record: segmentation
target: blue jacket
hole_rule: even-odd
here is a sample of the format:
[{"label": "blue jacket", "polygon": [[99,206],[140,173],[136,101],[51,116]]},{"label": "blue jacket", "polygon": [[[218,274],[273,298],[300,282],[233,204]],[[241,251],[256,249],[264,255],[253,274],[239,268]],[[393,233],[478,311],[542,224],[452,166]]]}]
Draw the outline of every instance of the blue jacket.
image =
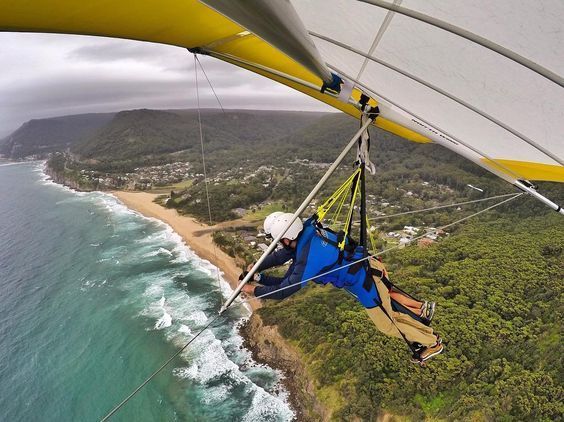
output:
[{"label": "blue jacket", "polygon": [[[343,288],[357,298],[361,304],[367,308],[371,308],[380,305],[380,299],[375,286],[370,276],[367,277],[367,261],[347,266],[346,265],[363,257],[363,251],[361,247],[357,247],[354,252],[345,252],[341,254],[336,246],[337,240],[337,234],[316,226],[316,219],[310,218],[304,224],[304,228],[297,239],[296,249],[282,249],[274,252],[268,256],[258,269],[260,271],[283,264],[291,259],[294,260],[283,278],[261,274],[260,282],[262,286],[255,287],[254,295],[272,299],[282,299],[289,296],[299,290],[310,279],[319,284],[331,284],[338,288]],[[274,292],[285,287],[286,289]]]}]

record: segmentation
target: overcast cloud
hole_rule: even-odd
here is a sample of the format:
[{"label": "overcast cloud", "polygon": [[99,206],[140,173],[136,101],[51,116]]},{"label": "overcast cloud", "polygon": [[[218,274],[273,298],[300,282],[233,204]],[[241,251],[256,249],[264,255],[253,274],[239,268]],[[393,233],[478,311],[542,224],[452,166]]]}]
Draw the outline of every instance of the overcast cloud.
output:
[{"label": "overcast cloud", "polygon": [[[107,112],[138,108],[196,108],[195,89],[194,58],[186,50],[176,47],[133,41],[94,37],[48,34],[0,33],[0,55],[2,62],[0,69],[0,137],[7,135],[29,119],[92,112]],[[260,76],[208,57],[200,57],[203,66],[225,108],[268,109],[331,111],[329,107],[304,95]],[[203,75],[199,73],[201,107],[219,107]]]}]

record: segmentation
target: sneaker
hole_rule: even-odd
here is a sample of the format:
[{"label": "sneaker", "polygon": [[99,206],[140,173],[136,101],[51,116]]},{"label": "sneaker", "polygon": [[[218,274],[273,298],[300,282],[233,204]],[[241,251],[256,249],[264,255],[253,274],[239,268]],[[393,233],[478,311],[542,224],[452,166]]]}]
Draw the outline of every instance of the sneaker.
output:
[{"label": "sneaker", "polygon": [[422,362],[424,362],[429,359],[443,352],[444,348],[443,344],[439,342],[438,341],[435,345],[427,347],[421,351],[420,355],[419,355],[421,363]]},{"label": "sneaker", "polygon": [[436,303],[434,302],[429,302],[425,301],[423,307],[422,306],[422,311],[420,316],[428,322],[430,322],[432,319],[434,315]]},{"label": "sneaker", "polygon": [[428,302],[426,301],[424,301],[420,309],[419,317],[422,318],[426,317],[425,316],[425,313]]}]

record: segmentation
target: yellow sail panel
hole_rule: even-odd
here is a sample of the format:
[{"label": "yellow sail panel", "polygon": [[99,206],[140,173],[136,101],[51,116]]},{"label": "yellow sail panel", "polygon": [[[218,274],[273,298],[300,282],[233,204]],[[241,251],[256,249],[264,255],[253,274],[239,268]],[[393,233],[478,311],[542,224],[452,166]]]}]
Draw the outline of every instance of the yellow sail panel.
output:
[{"label": "yellow sail panel", "polygon": [[135,2],[88,0],[90,1],[59,0],[9,1],[0,0],[0,30],[18,32],[42,32],[96,35],[154,42],[185,47],[201,46],[240,32],[242,28],[196,0],[146,0]]},{"label": "yellow sail panel", "polygon": [[507,169],[512,171],[529,180],[542,181],[564,182],[564,166],[521,161],[497,159],[495,160],[482,159],[485,163],[491,166],[492,165],[491,161],[500,165],[500,170]]},{"label": "yellow sail panel", "polygon": [[268,44],[261,39],[254,35],[250,34],[249,36],[238,38],[212,49],[212,51],[231,55],[235,57],[251,63],[255,63],[281,72],[318,86],[322,85],[321,79],[286,55],[279,50]]}]

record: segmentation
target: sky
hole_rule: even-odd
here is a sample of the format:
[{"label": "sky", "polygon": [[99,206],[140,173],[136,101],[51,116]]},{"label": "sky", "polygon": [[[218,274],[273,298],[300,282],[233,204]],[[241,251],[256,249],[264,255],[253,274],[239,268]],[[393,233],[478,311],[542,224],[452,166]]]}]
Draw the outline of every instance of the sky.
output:
[{"label": "sky", "polygon": [[[0,137],[7,136],[25,122],[31,119],[94,112],[109,112],[140,108],[164,109],[173,108],[196,108],[194,60],[193,55],[181,48],[143,42],[97,37],[52,34],[0,33]],[[334,111],[329,107],[305,95],[260,76],[212,58],[200,56],[200,60],[224,108],[300,110],[317,111]],[[218,103],[200,70],[199,81],[201,107],[218,108]]]}]

